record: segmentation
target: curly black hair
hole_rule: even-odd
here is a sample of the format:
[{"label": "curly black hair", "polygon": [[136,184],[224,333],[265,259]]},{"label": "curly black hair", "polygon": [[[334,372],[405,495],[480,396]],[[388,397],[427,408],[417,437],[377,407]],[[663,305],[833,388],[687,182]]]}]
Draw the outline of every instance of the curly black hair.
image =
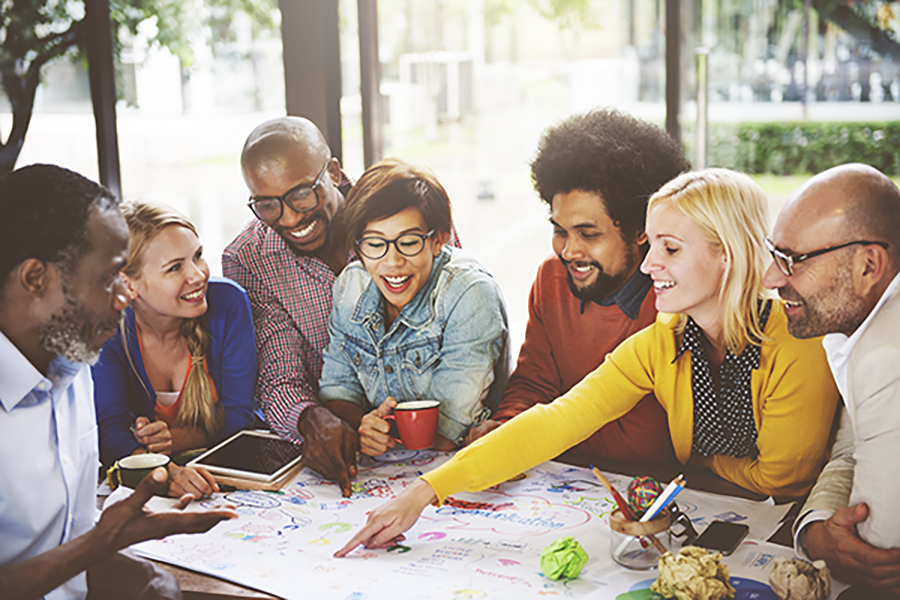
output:
[{"label": "curly black hair", "polygon": [[603,197],[609,217],[619,226],[624,239],[630,240],[644,231],[647,201],[663,184],[691,168],[680,145],[661,128],[611,108],[603,108],[572,116],[545,131],[539,143],[536,156],[531,164],[532,181],[541,198],[550,205],[555,194],[579,190],[596,193]]},{"label": "curly black hair", "polygon": [[72,171],[54,165],[36,164],[16,170],[0,178],[0,233],[0,286],[4,285],[16,266],[30,257],[58,265],[66,273],[70,273],[82,255],[91,248],[86,227],[92,207],[104,208],[118,206],[118,201],[108,189]]}]

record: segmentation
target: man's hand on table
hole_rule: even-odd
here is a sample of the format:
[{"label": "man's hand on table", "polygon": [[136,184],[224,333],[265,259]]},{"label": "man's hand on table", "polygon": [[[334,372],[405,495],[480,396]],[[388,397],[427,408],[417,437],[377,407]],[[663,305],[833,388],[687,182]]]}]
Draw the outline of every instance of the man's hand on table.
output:
[{"label": "man's hand on table", "polygon": [[304,438],[302,465],[314,470],[327,479],[337,483],[344,497],[349,497],[351,493],[350,477],[357,476],[356,453],[358,446],[358,437],[356,431],[326,408],[319,406],[312,406],[303,411],[299,420],[298,427]]},{"label": "man's hand on table", "polygon": [[837,578],[848,583],[860,583],[895,594],[900,594],[900,549],[885,550],[873,547],[860,539],[855,526],[867,518],[868,510],[866,504],[859,504],[854,506],[838,510],[833,516],[826,520],[813,522],[805,527],[806,531],[804,545],[810,558],[814,560],[825,560],[833,575]]},{"label": "man's hand on table", "polygon": [[429,484],[422,479],[417,479],[415,483],[406,488],[395,498],[369,513],[366,525],[343,547],[334,554],[335,557],[344,557],[362,543],[368,548],[380,548],[401,542],[406,538],[402,534],[415,524],[425,507],[436,500],[437,496]]},{"label": "man's hand on table", "polygon": [[131,496],[110,506],[103,512],[99,521],[92,532],[103,540],[110,553],[148,539],[158,539],[177,533],[201,533],[207,531],[221,521],[238,517],[234,510],[207,510],[195,512],[185,512],[181,510],[194,499],[191,495],[185,494],[175,506],[175,510],[163,512],[149,512],[143,506],[156,493],[165,489],[168,476],[166,469],[160,467],[156,469],[141,482]]},{"label": "man's hand on table", "polygon": [[[102,514],[98,523],[87,533],[34,557],[15,564],[0,566],[0,597],[11,600],[36,598],[41,597],[83,571],[96,569],[93,580],[89,573],[88,580],[97,598],[105,598],[95,577],[104,578],[112,569],[124,575],[126,570],[115,565],[123,557],[116,554],[120,549],[145,540],[162,538],[172,534],[205,532],[224,519],[236,518],[237,514],[231,510],[212,510],[188,512],[181,511],[192,499],[190,495],[183,496],[173,510],[155,513],[145,510],[144,505],[155,493],[164,491],[169,477],[166,469],[159,467],[147,476],[130,496],[109,506]],[[173,589],[171,577],[164,577],[151,591],[162,593],[164,598]],[[124,587],[121,594],[112,597],[137,597]],[[174,591],[179,598],[176,584]]]}]

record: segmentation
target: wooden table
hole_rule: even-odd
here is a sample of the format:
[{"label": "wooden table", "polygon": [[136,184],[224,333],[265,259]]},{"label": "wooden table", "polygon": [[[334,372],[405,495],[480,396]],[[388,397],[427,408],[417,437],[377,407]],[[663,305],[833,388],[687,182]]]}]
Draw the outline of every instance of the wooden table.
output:
[{"label": "wooden table", "polygon": [[157,562],[158,565],[173,574],[182,589],[184,600],[215,600],[238,599],[256,599],[277,600],[277,597],[257,590],[232,583],[203,574],[163,563]]},{"label": "wooden table", "polygon": [[[766,497],[746,490],[712,473],[708,468],[695,464],[682,465],[678,463],[659,465],[651,467],[611,461],[601,461],[589,459],[571,450],[555,459],[559,462],[587,468],[591,463],[603,471],[628,475],[649,475],[666,484],[679,474],[683,474],[687,477],[691,488],[718,494],[760,501]],[[185,600],[263,599],[271,600],[277,597],[252,589],[188,570],[162,563],[157,563],[175,576],[181,587]],[[795,515],[789,514],[779,531],[768,540],[786,546],[792,546],[790,530]]]}]

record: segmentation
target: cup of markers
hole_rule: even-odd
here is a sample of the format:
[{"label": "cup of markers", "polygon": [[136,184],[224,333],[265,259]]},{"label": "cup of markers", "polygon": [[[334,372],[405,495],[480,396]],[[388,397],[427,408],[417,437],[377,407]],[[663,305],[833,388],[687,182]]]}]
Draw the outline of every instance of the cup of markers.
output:
[{"label": "cup of markers", "polygon": [[609,521],[612,558],[619,564],[630,569],[650,569],[656,567],[658,557],[670,550],[672,541],[671,526],[674,520],[673,512],[668,508],[676,495],[684,488],[686,481],[682,475],[677,476],[664,490],[654,479],[644,476],[636,478],[630,484],[628,490],[629,501],[625,500],[599,470],[592,466],[591,468],[595,475],[610,493],[619,507],[611,513]]},{"label": "cup of markers", "polygon": [[644,522],[629,519],[617,508],[609,515],[610,537],[610,550],[613,561],[627,568],[637,570],[648,570],[656,567],[659,557],[666,552],[671,550],[672,540],[669,529],[673,521],[671,512],[666,508],[654,519]]}]

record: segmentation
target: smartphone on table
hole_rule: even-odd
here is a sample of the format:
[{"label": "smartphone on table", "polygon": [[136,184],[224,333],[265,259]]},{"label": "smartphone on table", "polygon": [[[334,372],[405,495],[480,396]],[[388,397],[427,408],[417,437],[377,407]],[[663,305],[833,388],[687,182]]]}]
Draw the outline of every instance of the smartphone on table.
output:
[{"label": "smartphone on table", "polygon": [[746,537],[749,532],[749,526],[745,524],[734,523],[717,520],[714,521],[694,540],[693,545],[705,548],[712,551],[718,552],[725,556],[730,556]]}]

